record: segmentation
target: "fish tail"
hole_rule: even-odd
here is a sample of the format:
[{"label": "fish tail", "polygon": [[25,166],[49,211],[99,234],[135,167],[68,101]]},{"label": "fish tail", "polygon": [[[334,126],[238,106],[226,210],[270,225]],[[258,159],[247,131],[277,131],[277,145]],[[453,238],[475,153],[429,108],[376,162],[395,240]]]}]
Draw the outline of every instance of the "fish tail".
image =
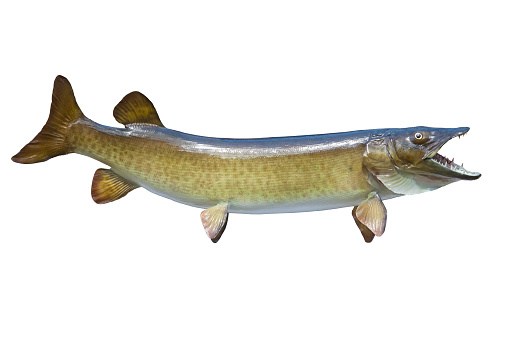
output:
[{"label": "fish tail", "polygon": [[42,129],[31,142],[25,146],[15,155],[11,158],[14,162],[27,164],[41,162],[57,156],[67,154],[73,151],[68,141],[69,128],[77,121],[85,117],[77,104],[70,82],[64,77],[60,75],[56,77],[54,84],[50,114],[48,120]]}]

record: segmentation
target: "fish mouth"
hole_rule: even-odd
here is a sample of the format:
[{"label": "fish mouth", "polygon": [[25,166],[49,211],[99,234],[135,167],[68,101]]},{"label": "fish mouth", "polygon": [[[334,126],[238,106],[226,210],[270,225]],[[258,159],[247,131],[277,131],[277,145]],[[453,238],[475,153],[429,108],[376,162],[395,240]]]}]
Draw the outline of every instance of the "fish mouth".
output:
[{"label": "fish mouth", "polygon": [[454,158],[451,160],[437,152],[447,143],[447,142],[456,137],[460,138],[466,134],[469,130],[468,126],[463,128],[450,129],[432,145],[423,159],[429,171],[446,177],[455,178],[466,180],[474,180],[479,178],[481,174],[477,172],[472,172],[466,169],[461,165],[455,163]]}]

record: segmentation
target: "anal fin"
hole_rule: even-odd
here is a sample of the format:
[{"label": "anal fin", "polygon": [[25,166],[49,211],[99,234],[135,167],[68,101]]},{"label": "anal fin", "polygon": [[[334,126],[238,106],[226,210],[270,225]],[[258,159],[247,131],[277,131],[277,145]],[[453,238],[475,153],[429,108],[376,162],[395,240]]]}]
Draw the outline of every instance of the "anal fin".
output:
[{"label": "anal fin", "polygon": [[385,207],[382,201],[379,196],[376,192],[373,192],[368,195],[368,198],[360,203],[355,210],[355,215],[354,219],[364,225],[372,232],[377,236],[381,236],[384,232],[386,224],[387,216],[387,212]]},{"label": "anal fin", "polygon": [[93,200],[99,204],[105,204],[119,199],[123,197],[133,190],[139,187],[138,185],[123,178],[118,175],[110,169],[97,169],[94,175],[91,192]]},{"label": "anal fin", "polygon": [[205,231],[211,240],[215,243],[219,240],[225,230],[228,218],[228,214],[227,210],[228,206],[228,203],[220,203],[220,204],[202,211],[200,215],[202,223],[204,227]]}]

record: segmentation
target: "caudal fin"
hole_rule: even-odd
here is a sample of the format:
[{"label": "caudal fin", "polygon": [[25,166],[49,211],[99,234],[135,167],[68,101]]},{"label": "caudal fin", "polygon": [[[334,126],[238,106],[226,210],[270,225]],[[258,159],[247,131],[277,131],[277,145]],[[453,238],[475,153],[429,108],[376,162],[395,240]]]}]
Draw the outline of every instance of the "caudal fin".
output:
[{"label": "caudal fin", "polygon": [[63,155],[72,152],[72,150],[67,143],[66,138],[69,128],[72,124],[84,116],[77,103],[70,83],[64,76],[57,76],[54,83],[50,113],[48,120],[42,129],[33,140],[20,150],[12,159],[15,162],[27,164],[45,161],[56,156]]}]

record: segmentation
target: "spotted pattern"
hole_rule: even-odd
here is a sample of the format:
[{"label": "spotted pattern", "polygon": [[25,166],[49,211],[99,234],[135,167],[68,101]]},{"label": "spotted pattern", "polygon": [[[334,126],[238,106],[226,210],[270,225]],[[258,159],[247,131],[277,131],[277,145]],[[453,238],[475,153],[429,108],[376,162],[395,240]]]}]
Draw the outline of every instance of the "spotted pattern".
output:
[{"label": "spotted pattern", "polygon": [[96,124],[88,120],[73,125],[68,137],[69,141],[75,152],[94,158],[108,165],[119,175],[148,189],[153,192],[186,204],[207,208],[222,202],[229,202],[229,212],[250,212],[269,211],[283,212],[285,208],[291,211],[294,206],[325,201],[329,204],[337,202],[338,208],[345,200],[352,204],[364,200],[372,188],[367,182],[362,163],[363,145],[353,147],[298,154],[251,157],[243,158],[226,158],[181,148],[177,144],[156,138],[133,136],[125,129],[116,129]]}]

